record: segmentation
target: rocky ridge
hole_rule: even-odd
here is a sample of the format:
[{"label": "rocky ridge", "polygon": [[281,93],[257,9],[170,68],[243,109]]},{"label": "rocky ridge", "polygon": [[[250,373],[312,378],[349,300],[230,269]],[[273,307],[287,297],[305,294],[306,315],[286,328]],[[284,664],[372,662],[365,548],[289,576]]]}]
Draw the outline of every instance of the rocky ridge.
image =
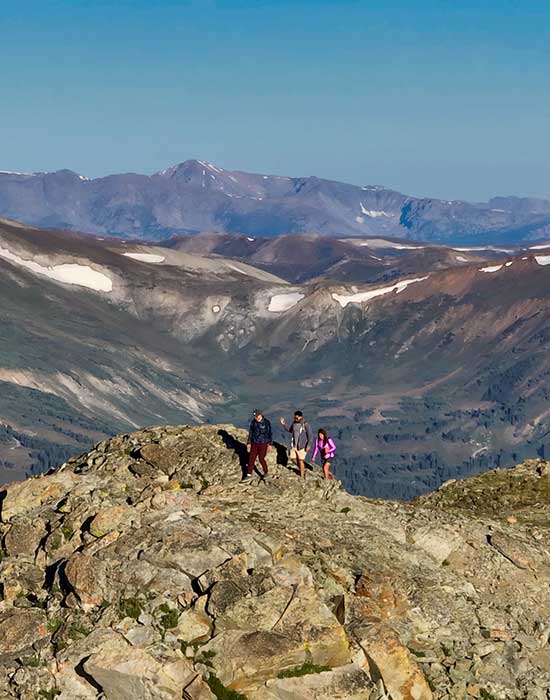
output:
[{"label": "rocky ridge", "polygon": [[452,700],[468,698],[546,700],[550,697],[550,556],[548,542],[550,463],[534,461],[511,470],[498,470],[469,481],[449,483],[413,504],[352,497],[336,482],[325,483],[312,471],[302,483],[287,464],[284,447],[270,452],[270,477],[240,484],[245,433],[229,425],[156,427],[113,438],[46,475],[5,486],[1,492],[0,698],[79,700],[171,699],[294,700]]}]

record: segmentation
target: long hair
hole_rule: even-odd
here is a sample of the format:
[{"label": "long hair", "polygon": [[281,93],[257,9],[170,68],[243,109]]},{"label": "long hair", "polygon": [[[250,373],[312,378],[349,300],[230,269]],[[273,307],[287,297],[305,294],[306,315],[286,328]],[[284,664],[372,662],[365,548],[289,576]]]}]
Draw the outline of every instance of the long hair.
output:
[{"label": "long hair", "polygon": [[328,440],[328,436],[327,432],[324,428],[320,428],[319,430],[318,428],[318,434],[321,434],[323,437],[323,446],[325,446],[327,444]]}]

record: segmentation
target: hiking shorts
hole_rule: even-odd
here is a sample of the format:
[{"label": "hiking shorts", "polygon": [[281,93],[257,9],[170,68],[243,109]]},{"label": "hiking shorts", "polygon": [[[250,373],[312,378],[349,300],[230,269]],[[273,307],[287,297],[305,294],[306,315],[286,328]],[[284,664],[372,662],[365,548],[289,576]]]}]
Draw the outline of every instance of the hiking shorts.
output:
[{"label": "hiking shorts", "polygon": [[290,458],[293,460],[299,459],[300,460],[305,460],[307,452],[305,449],[296,449],[295,447],[291,447],[290,452]]}]

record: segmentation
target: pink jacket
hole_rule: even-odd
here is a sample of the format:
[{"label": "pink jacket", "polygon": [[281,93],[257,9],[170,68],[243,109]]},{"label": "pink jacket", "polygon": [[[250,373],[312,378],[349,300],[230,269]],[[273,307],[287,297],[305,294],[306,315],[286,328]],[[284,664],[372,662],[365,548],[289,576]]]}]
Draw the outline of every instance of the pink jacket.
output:
[{"label": "pink jacket", "polygon": [[319,438],[316,439],[315,444],[315,448],[311,459],[314,460],[319,452],[324,460],[325,460],[334,458],[336,446],[332,438],[328,437],[327,439],[327,443],[323,445],[323,440]]}]

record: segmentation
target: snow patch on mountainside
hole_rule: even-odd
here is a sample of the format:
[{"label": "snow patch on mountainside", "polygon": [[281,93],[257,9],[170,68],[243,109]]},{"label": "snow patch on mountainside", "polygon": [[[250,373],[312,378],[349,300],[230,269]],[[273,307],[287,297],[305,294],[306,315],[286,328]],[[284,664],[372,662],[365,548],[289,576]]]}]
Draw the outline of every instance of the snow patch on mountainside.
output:
[{"label": "snow patch on mountainside", "polygon": [[380,210],[367,210],[362,203],[361,201],[360,204],[361,213],[372,218],[376,218],[384,216],[387,217],[393,216],[392,215]]},{"label": "snow patch on mountainside", "polygon": [[502,264],[498,265],[484,267],[479,269],[480,272],[490,273],[494,273],[500,270],[503,266]]},{"label": "snow patch on mountainside", "polygon": [[132,259],[144,262],[148,262],[157,264],[161,263],[165,261],[165,257],[160,255],[155,254],[143,253],[123,253],[124,256]]},{"label": "snow patch on mountainside", "polygon": [[400,293],[408,286],[411,284],[423,281],[427,279],[428,275],[418,278],[403,280],[391,286],[374,289],[349,295],[343,295],[336,293],[332,293],[332,298],[340,304],[344,308],[350,303],[362,303],[377,297],[383,295],[393,292]]},{"label": "snow patch on mountainside", "polygon": [[389,240],[386,239],[376,238],[365,240],[360,238],[356,239],[350,238],[344,238],[339,240],[361,247],[370,247],[374,249],[382,249],[386,248],[401,249],[421,249],[427,246],[417,245],[412,245]]},{"label": "snow patch on mountainside", "polygon": [[532,250],[540,250],[549,249],[550,247],[550,243],[545,243],[547,244],[542,244],[530,246],[529,249]]},{"label": "snow patch on mountainside", "polygon": [[550,265],[550,255],[545,255],[543,256],[535,256],[535,258],[536,262],[540,265]]},{"label": "snow patch on mountainside", "polygon": [[284,312],[296,305],[305,295],[298,292],[293,292],[291,293],[274,295],[270,300],[268,311],[275,312]]},{"label": "snow patch on mountainside", "polygon": [[90,266],[70,263],[51,266],[43,266],[36,262],[30,260],[26,260],[4,248],[0,248],[0,257],[5,259],[27,269],[36,274],[44,276],[61,283],[85,287],[96,291],[111,292],[113,288],[112,280],[106,275],[91,268]]}]

